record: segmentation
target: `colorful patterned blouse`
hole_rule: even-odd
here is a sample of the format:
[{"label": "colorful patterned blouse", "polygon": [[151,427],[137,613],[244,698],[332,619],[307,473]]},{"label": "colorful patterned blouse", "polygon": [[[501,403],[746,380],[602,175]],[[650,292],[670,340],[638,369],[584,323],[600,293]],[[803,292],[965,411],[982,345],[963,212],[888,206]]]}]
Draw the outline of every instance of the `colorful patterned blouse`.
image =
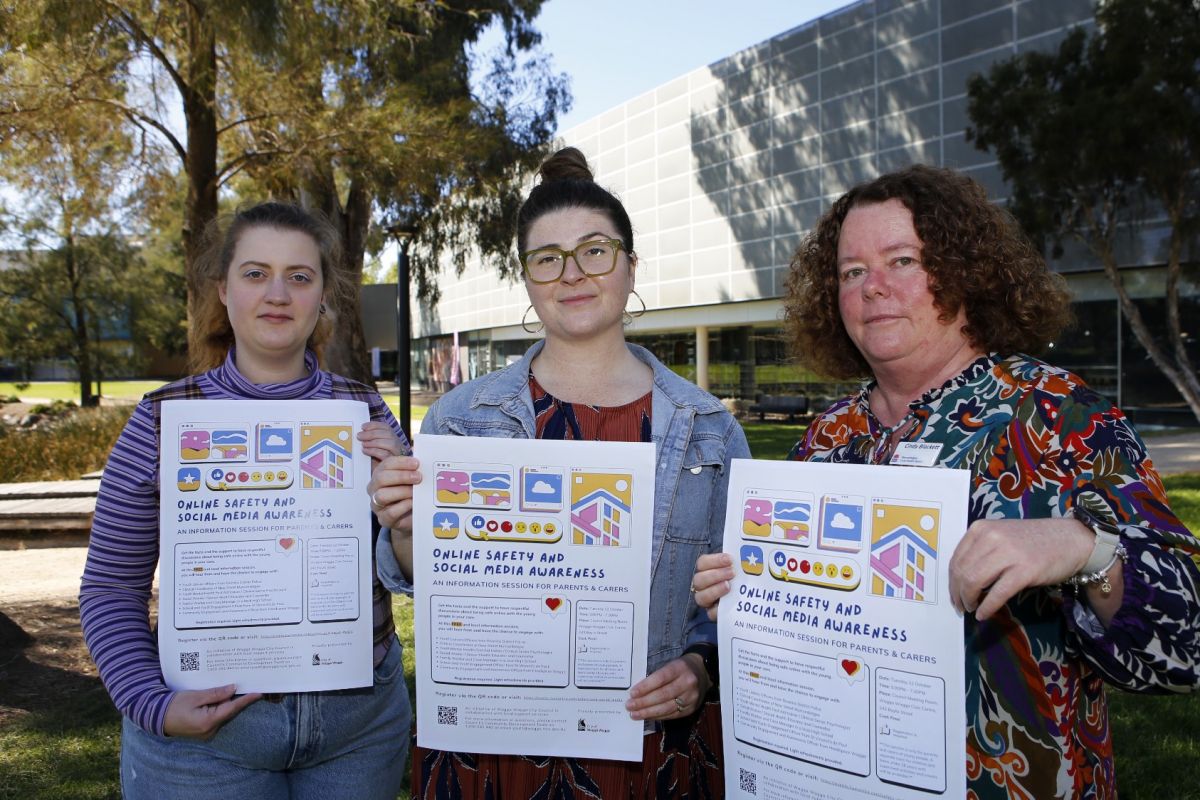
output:
[{"label": "colorful patterned blouse", "polygon": [[547,393],[531,372],[529,376],[529,386],[535,414],[536,434],[538,439],[620,442],[651,442],[652,391],[622,406],[605,407],[562,401]]},{"label": "colorful patterned blouse", "polygon": [[1107,628],[1070,591],[1045,588],[1022,591],[991,619],[981,623],[968,614],[964,624],[966,641],[968,797],[975,798],[1115,798],[1113,753],[1103,681],[1130,691],[1159,693],[1188,691],[1200,684],[1200,572],[1191,557],[1200,554],[1200,545],[1169,508],[1165,491],[1140,438],[1119,411],[1072,374],[1026,356],[979,358],[957,377],[910,404],[909,416],[892,429],[884,428],[868,408],[871,385],[835,404],[816,420],[789,457],[799,460],[883,464],[893,430],[905,441],[941,444],[939,466],[972,471],[969,519],[1045,519],[1073,513],[1090,521],[1115,525],[1127,550],[1123,603]]}]

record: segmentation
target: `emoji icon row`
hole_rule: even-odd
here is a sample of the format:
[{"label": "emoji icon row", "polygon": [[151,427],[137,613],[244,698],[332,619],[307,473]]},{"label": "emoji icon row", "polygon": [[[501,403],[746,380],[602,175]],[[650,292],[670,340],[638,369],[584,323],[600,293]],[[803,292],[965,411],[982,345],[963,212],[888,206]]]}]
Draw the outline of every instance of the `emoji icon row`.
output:
[{"label": "emoji icon row", "polygon": [[293,474],[289,469],[249,470],[236,470],[213,468],[207,473],[206,484],[209,489],[221,491],[232,490],[284,489],[292,486]]},{"label": "emoji icon row", "polygon": [[778,549],[773,553],[770,568],[771,574],[775,579],[791,583],[797,583],[847,591],[856,588],[860,582],[859,566],[854,562],[846,559],[836,558],[825,555],[811,558]]},{"label": "emoji icon row", "polygon": [[543,517],[529,517],[502,515],[489,515],[478,513],[464,515],[451,511],[439,511],[433,516],[433,535],[440,539],[454,539],[462,531],[472,540],[483,541],[539,542],[548,543],[558,541],[562,535],[561,524],[556,520]]},{"label": "emoji icon row", "polygon": [[857,587],[860,582],[860,569],[855,561],[823,555],[816,556],[784,550],[775,550],[768,565],[765,559],[762,548],[756,545],[743,544],[740,553],[741,570],[748,575],[761,575],[768,566],[771,576],[777,580],[848,591]]}]

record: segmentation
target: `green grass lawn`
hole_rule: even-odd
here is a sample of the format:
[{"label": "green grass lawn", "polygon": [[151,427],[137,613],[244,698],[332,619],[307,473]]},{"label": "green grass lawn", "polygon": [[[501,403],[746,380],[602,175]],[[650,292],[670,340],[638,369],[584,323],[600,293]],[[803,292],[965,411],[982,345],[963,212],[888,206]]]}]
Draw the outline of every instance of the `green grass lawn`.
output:
[{"label": "green grass lawn", "polygon": [[769,460],[783,460],[791,449],[804,435],[808,425],[798,424],[766,423],[751,422],[742,424],[753,458]]},{"label": "green grass lawn", "polygon": [[[380,394],[394,415],[398,419],[400,414],[399,401],[397,396],[394,392],[390,394],[385,392]],[[428,406],[420,405],[411,405],[411,417],[413,422],[417,422],[423,419],[428,409]]]},{"label": "green grass lawn", "polygon": [[[39,401],[46,400],[71,400],[78,403],[80,394],[80,383],[74,382],[47,381],[31,383],[18,390],[17,385],[13,383],[0,383],[0,395],[20,397],[24,401],[29,398]],[[120,399],[139,400],[145,393],[164,385],[165,381],[137,380],[135,381],[104,381],[101,386],[103,397]]]}]

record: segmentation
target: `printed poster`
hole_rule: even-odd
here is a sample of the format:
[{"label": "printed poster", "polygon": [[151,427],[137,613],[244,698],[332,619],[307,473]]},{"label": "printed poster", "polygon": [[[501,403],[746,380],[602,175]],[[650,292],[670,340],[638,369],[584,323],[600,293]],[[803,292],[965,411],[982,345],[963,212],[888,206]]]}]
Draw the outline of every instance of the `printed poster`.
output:
[{"label": "printed poster", "polygon": [[654,489],[654,446],[650,444],[547,441],[422,435],[415,446],[424,477],[414,494],[414,618],[418,741],[422,747],[464,752],[641,760],[643,723],[630,719],[624,705],[629,689],[645,675]]},{"label": "printed poster", "polygon": [[731,473],[723,549],[735,558],[733,589],[719,604],[720,669],[727,795],[732,798],[895,798],[964,797],[966,792],[964,643],[962,621],[947,596],[949,560],[967,527],[968,474],[965,470],[734,460]]},{"label": "printed poster", "polygon": [[234,683],[242,693],[312,691],[369,686],[372,682],[371,520],[366,488],[370,475],[370,458],[364,455],[355,434],[370,417],[365,403],[339,400],[268,401],[181,400],[162,403],[160,446],[160,569],[159,652],[164,678],[172,689],[201,689]]}]

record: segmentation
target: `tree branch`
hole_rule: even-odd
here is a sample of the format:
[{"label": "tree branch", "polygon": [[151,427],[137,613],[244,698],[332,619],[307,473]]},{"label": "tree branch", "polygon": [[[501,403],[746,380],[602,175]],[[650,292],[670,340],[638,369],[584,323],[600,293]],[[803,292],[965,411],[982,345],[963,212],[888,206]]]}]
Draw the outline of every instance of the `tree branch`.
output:
[{"label": "tree branch", "polygon": [[176,85],[181,94],[185,94],[190,91],[190,87],[175,67],[168,56],[130,13],[124,9],[118,7],[110,2],[105,3],[113,15],[126,29],[131,36],[147,48],[153,58],[161,64]]},{"label": "tree branch", "polygon": [[84,97],[79,100],[110,106],[118,110],[132,122],[140,128],[148,126],[154,129],[164,136],[180,158],[181,162],[186,164],[187,158],[186,148],[164,124],[157,120],[120,101],[106,98],[100,98]]},{"label": "tree branch", "polygon": [[238,126],[282,115],[268,111],[263,113],[243,118],[229,123],[217,129],[218,136]]}]

